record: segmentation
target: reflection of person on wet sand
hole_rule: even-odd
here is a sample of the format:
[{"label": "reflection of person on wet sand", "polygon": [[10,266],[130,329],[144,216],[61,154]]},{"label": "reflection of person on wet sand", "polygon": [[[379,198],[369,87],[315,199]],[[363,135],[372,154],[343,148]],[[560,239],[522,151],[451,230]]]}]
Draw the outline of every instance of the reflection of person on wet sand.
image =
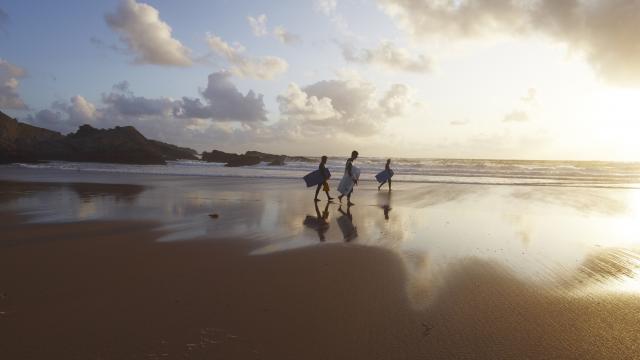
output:
[{"label": "reflection of person on wet sand", "polygon": [[357,228],[353,224],[353,220],[352,215],[350,210],[351,206],[348,205],[346,214],[342,209],[341,205],[338,210],[342,215],[337,220],[339,226],[343,234],[344,240],[348,242],[354,239],[358,236],[357,232]]},{"label": "reflection of person on wet sand", "polygon": [[318,234],[320,241],[325,241],[325,234],[329,228],[329,224],[328,219],[329,213],[328,211],[329,203],[327,203],[324,210],[321,215],[317,202],[314,202],[315,207],[316,215],[315,217],[311,215],[307,215],[303,223],[306,226],[316,231]]},{"label": "reflection of person on wet sand", "polygon": [[389,220],[389,212],[392,210],[390,206],[388,205],[384,205],[380,207],[383,209],[385,220]]},{"label": "reflection of person on wet sand", "polygon": [[385,193],[378,193],[378,197],[377,201],[378,205],[379,208],[383,209],[385,220],[389,220],[389,213],[392,209],[390,205],[391,205],[391,194],[392,193],[389,192]]}]

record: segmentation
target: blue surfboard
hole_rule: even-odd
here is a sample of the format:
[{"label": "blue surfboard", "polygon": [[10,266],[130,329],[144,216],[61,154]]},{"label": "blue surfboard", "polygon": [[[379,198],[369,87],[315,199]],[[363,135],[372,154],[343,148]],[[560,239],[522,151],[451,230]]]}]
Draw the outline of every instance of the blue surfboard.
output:
[{"label": "blue surfboard", "polygon": [[[324,178],[319,169],[318,169],[304,176],[303,178],[305,182],[307,187],[310,187],[318,185],[324,182]],[[326,173],[328,179],[331,175],[329,169],[326,169]]]},{"label": "blue surfboard", "polygon": [[379,173],[375,176],[376,180],[380,183],[382,183],[390,179],[394,174],[393,170],[392,169],[386,170],[386,169]]}]

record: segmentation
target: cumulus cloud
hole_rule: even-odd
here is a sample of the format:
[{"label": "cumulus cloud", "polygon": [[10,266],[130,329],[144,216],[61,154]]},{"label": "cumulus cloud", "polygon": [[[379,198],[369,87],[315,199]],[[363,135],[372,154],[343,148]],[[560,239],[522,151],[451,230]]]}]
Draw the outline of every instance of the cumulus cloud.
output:
[{"label": "cumulus cloud", "polygon": [[245,55],[245,49],[241,44],[230,45],[221,38],[212,34],[207,34],[207,43],[212,50],[220,56],[227,60],[231,65],[231,72],[236,75],[251,78],[263,80],[270,80],[285,72],[288,68],[288,64],[284,59],[274,56],[250,57]]},{"label": "cumulus cloud", "polygon": [[277,97],[280,113],[292,119],[303,121],[307,120],[314,121],[319,120],[338,119],[342,116],[340,112],[333,108],[332,100],[327,97],[319,98],[316,96],[310,96],[295,83],[290,83],[286,93]]},{"label": "cumulus cloud", "polygon": [[19,79],[27,75],[26,74],[25,70],[1,58],[0,59],[0,108],[7,109],[14,109],[18,110],[28,108],[17,91],[19,84]]},{"label": "cumulus cloud", "polygon": [[503,117],[503,122],[524,122],[529,120],[529,115],[524,111],[519,110],[515,110],[507,114]]},{"label": "cumulus cloud", "polygon": [[97,111],[95,106],[90,102],[82,96],[77,95],[70,98],[70,104],[55,104],[55,108],[56,107],[62,110],[67,113],[71,122],[75,125],[89,124],[95,121],[97,115]]},{"label": "cumulus cloud", "polygon": [[183,97],[179,108],[175,113],[181,117],[206,119],[207,118],[219,121],[238,121],[246,123],[266,121],[266,113],[262,95],[257,95],[251,90],[245,95],[239,92],[235,86],[230,80],[231,74],[227,72],[218,72],[209,75],[207,87],[202,91],[202,95],[207,104],[202,103],[199,99],[191,99]]},{"label": "cumulus cloud", "polygon": [[376,95],[376,90],[373,84],[362,80],[324,80],[302,88],[294,84],[290,85],[286,93],[277,98],[283,119],[282,125],[286,125],[288,131],[296,130],[300,136],[311,136],[328,132],[345,132],[353,136],[360,137],[368,136],[378,133],[390,118],[403,116],[408,106],[414,103],[411,98],[409,90],[405,85],[395,84],[378,99]]},{"label": "cumulus cloud", "polygon": [[377,0],[383,9],[405,29],[416,37],[440,35],[456,37],[472,37],[498,32],[527,35],[541,33],[584,53],[594,69],[610,82],[625,85],[640,85],[640,49],[637,38],[637,26],[640,22],[640,0],[568,0],[564,1],[552,0],[469,0],[451,1],[429,0]]},{"label": "cumulus cloud", "polygon": [[235,141],[250,141],[251,137],[260,138],[269,133],[262,124],[266,119],[266,112],[261,95],[256,95],[252,90],[243,96],[231,82],[229,73],[222,72],[210,74],[207,87],[201,91],[202,98],[191,98],[173,99],[165,97],[152,98],[136,95],[126,81],[115,84],[110,91],[102,95],[100,106],[95,105],[80,95],[75,96],[67,101],[54,102],[50,107],[27,117],[29,123],[65,133],[74,132],[81,124],[88,124],[100,128],[132,125],[149,138],[205,149],[209,149],[218,143],[231,144]]},{"label": "cumulus cloud", "polygon": [[181,42],[172,37],[172,29],[167,23],[161,20],[157,9],[145,3],[139,3],[134,0],[121,0],[116,12],[105,15],[105,19],[109,27],[120,35],[120,39],[124,42],[130,52],[135,54],[135,63],[177,66],[190,66],[192,62],[189,55],[191,51],[180,43]]},{"label": "cumulus cloud", "polygon": [[152,116],[159,116],[171,114],[176,106],[175,101],[165,97],[157,98],[148,98],[140,96],[136,96],[130,91],[128,82],[121,82],[113,86],[113,91],[107,94],[103,94],[102,101],[107,107],[108,111],[114,114],[131,117]]},{"label": "cumulus cloud", "polygon": [[408,50],[398,47],[393,43],[389,41],[382,41],[379,47],[370,49],[363,48],[359,50],[348,44],[341,44],[342,54],[345,60],[356,63],[365,64],[371,64],[380,65],[389,69],[409,72],[420,73],[431,71],[432,62],[424,54],[418,54],[414,59]]},{"label": "cumulus cloud", "polygon": [[264,13],[256,17],[248,16],[247,19],[254,35],[258,37],[262,37],[268,34],[267,27],[267,17]]},{"label": "cumulus cloud", "polygon": [[273,31],[273,33],[277,40],[284,44],[291,45],[295,44],[300,42],[301,40],[299,36],[290,32],[282,26],[276,26]]}]

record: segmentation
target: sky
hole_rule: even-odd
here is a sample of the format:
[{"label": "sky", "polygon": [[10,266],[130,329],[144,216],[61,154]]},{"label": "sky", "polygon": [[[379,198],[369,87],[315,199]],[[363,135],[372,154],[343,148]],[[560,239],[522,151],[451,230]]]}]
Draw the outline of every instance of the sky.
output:
[{"label": "sky", "polygon": [[355,148],[364,156],[449,158],[554,159],[640,161],[640,43],[640,0],[290,0],[268,1],[220,0],[69,0],[63,1],[10,0],[0,3],[0,109],[22,121],[68,134],[84,123],[100,128],[132,125],[149,138],[206,151],[214,149],[237,152],[253,150],[294,155],[346,156]]}]

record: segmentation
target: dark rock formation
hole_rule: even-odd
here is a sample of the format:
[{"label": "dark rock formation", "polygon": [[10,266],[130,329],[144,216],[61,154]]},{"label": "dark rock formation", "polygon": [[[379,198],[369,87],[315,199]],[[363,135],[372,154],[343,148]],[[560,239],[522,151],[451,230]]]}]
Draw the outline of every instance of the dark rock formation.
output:
[{"label": "dark rock formation", "polygon": [[260,157],[254,156],[242,155],[238,155],[238,156],[225,164],[226,167],[231,167],[248,166],[260,164],[262,161]]},{"label": "dark rock formation", "polygon": [[256,165],[264,161],[260,156],[245,154],[246,155],[232,153],[228,153],[217,150],[213,150],[210,152],[202,152],[202,160],[209,162],[225,163],[225,166],[229,167],[248,166],[252,165]]},{"label": "dark rock formation", "polygon": [[60,141],[64,136],[60,133],[22,123],[0,112],[0,163],[9,163],[18,161],[23,162],[34,162],[38,160],[38,153],[43,150],[43,143]]},{"label": "dark rock formation", "polygon": [[277,155],[271,154],[255,151],[247,151],[244,155],[249,156],[260,157],[261,161],[268,162],[270,166],[271,165],[285,165],[286,155]]},{"label": "dark rock formation", "polygon": [[268,165],[273,166],[284,166],[285,164],[285,159],[284,157],[282,158],[277,158],[271,161]]},{"label": "dark rock formation", "polygon": [[88,125],[81,126],[77,131],[66,136],[56,132],[22,123],[0,112],[0,162],[8,163],[13,162],[27,162],[45,160],[122,163],[133,164],[165,164],[166,160],[189,159],[197,159],[195,150],[183,148],[153,140],[148,140],[132,126],[118,127],[111,129],[96,129]]},{"label": "dark rock formation", "polygon": [[217,150],[213,150],[210,152],[203,152],[201,157],[203,161],[219,163],[227,163],[235,159],[241,155],[232,153],[228,153]]},{"label": "dark rock formation", "polygon": [[265,153],[257,151],[247,151],[244,155],[242,154],[228,153],[217,150],[213,150],[210,152],[202,152],[202,160],[209,162],[225,163],[225,166],[242,166],[255,165],[266,161],[268,165],[277,166],[281,166],[285,165],[285,161],[296,161],[315,162],[315,160],[302,157],[290,157],[286,155],[277,155]]},{"label": "dark rock formation", "polygon": [[166,160],[181,160],[179,159],[188,160],[198,160],[197,154],[196,150],[184,147],[180,147],[175,145],[162,142],[155,140],[147,140],[158,149]]}]

